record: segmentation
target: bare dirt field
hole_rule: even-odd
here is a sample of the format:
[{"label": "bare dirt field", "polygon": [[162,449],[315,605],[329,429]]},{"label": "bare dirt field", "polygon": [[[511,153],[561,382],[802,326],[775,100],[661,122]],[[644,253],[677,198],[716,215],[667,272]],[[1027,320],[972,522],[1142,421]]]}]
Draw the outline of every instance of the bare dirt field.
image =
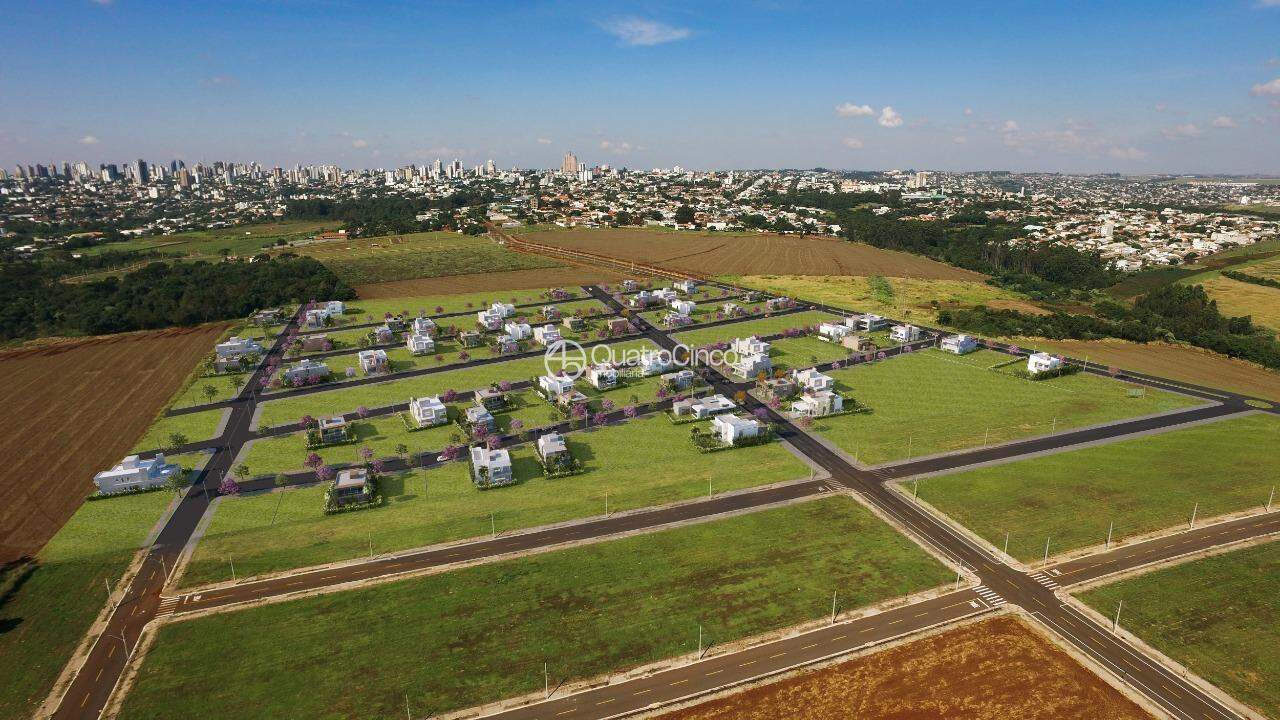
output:
[{"label": "bare dirt field", "polygon": [[513,290],[617,282],[627,277],[607,269],[591,266],[569,266],[563,267],[483,273],[413,279],[355,286],[360,299],[374,299],[471,293],[492,290]]},{"label": "bare dirt field", "polygon": [[1074,718],[1093,720],[1151,718],[1148,713],[1014,616],[1004,616],[963,627],[863,657],[661,716],[663,720],[761,720],[781,718],[804,720],[897,720],[909,718],[938,718],[980,720],[1060,720]]},{"label": "bare dirt field", "polygon": [[0,457],[6,459],[0,473],[0,563],[35,552],[66,522],[92,490],[92,475],[125,455],[223,331],[222,324],[41,343],[0,353],[0,375],[5,379],[4,414],[0,421]]},{"label": "bare dirt field", "polygon": [[1230,358],[1199,348],[1158,343],[1139,344],[1118,340],[1085,341],[1079,340],[1048,340],[1036,338],[1020,338],[1015,340],[1022,345],[1158,376],[1254,396],[1280,402],[1280,373],[1246,361]]},{"label": "bare dirt field", "polygon": [[534,242],[705,275],[759,275],[763,274],[884,276],[928,279],[983,280],[985,276],[918,256],[830,238],[755,234],[681,232],[638,229],[586,229],[544,230],[515,236]]}]

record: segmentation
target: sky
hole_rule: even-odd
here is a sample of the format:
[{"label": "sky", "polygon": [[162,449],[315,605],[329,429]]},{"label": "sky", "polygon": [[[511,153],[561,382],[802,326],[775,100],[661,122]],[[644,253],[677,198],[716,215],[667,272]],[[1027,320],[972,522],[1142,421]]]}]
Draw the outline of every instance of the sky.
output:
[{"label": "sky", "polygon": [[1280,0],[1052,2],[774,1],[633,2],[354,0],[2,0],[0,75],[0,165],[11,171],[14,163],[232,160],[277,165],[333,163],[346,167],[390,167],[458,158],[468,167],[492,159],[501,167],[556,167],[569,149],[586,163],[629,167],[906,169],[1156,173],[1280,174]]}]

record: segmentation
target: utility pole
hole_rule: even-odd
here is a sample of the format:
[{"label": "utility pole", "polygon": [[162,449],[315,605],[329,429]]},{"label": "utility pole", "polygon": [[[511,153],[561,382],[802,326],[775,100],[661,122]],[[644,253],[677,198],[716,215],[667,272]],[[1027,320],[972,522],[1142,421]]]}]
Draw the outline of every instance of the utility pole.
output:
[{"label": "utility pole", "polygon": [[708,476],[708,497],[711,497],[713,495],[712,486],[712,477]]},{"label": "utility pole", "polygon": [[491,539],[496,539],[496,524],[495,515],[493,511],[491,511]]},{"label": "utility pole", "polygon": [[228,560],[230,565],[232,577],[233,579],[233,583],[237,582],[233,559],[231,556],[228,556]]},{"label": "utility pole", "polygon": [[832,609],[831,618],[831,624],[834,625],[836,620],[837,606],[837,595],[838,591],[833,591]]},{"label": "utility pole", "polygon": [[605,517],[608,517],[609,515],[608,496],[608,492],[606,492],[605,495]]},{"label": "utility pole", "polygon": [[698,659],[701,659],[703,656],[703,629],[701,624],[699,622],[698,627]]},{"label": "utility pole", "polygon": [[1266,505],[1266,511],[1270,512],[1275,493],[1275,487],[1273,484],[1270,494],[1269,498]]},{"label": "utility pole", "polygon": [[1057,420],[1056,415],[1053,419],[1051,428],[1051,432],[1056,432],[1056,422]]},{"label": "utility pole", "polygon": [[1109,526],[1106,542],[1106,548],[1109,549],[1111,544],[1113,529],[1114,525],[1114,521],[1112,520]]},{"label": "utility pole", "polygon": [[406,714],[407,720],[412,720],[412,717],[410,709],[408,696],[406,692],[405,696]]},{"label": "utility pole", "polygon": [[127,660],[131,659],[131,651],[125,633],[122,631],[121,635],[115,636],[120,638],[124,647],[126,655]]},{"label": "utility pole", "polygon": [[549,675],[548,664],[544,661],[544,698],[549,698],[550,694],[549,685]]},{"label": "utility pole", "polygon": [[984,435],[983,446],[987,445],[989,441],[989,425],[984,428]]},{"label": "utility pole", "polygon": [[368,548],[369,558],[372,559],[373,555],[372,540],[370,535],[368,541]]},{"label": "utility pole", "polygon": [[1010,534],[1008,530],[1006,532],[1004,544],[1004,549],[1003,551],[1006,556],[1008,556],[1008,547]]},{"label": "utility pole", "polygon": [[1198,501],[1193,507],[1193,511],[1189,525],[1189,529],[1194,529],[1194,526],[1198,509]]},{"label": "utility pole", "polygon": [[918,500],[918,478],[913,478],[913,500]]},{"label": "utility pole", "polygon": [[1045,546],[1043,563],[1047,565],[1048,552],[1049,554],[1050,537],[1046,537],[1046,541]]},{"label": "utility pole", "polygon": [[1116,613],[1113,620],[1113,627],[1112,631],[1114,635],[1117,631],[1118,627],[1118,623],[1123,602],[1124,601],[1120,600],[1117,606]]},{"label": "utility pole", "polygon": [[118,604],[114,600],[112,596],[112,592],[108,578],[103,577],[104,585],[106,589],[107,593],[107,598],[112,607],[113,612],[118,608]]}]

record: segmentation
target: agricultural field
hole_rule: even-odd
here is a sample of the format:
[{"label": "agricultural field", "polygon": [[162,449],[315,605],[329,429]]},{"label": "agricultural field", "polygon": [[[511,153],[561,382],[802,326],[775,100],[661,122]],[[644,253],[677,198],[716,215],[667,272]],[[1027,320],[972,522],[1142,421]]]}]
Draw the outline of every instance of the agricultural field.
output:
[{"label": "agricultural field", "polygon": [[[106,601],[105,582],[115,584],[174,496],[170,492],[162,491],[81,503],[87,491],[77,487],[74,506],[81,506],[32,560],[14,562],[0,567],[0,654],[6,671],[0,674],[0,720],[28,719],[52,688],[54,682]],[[75,479],[86,483],[87,475]]]},{"label": "agricultural field", "polygon": [[1200,400],[1150,389],[1136,397],[1129,396],[1130,384],[1084,373],[1034,382],[991,368],[1011,361],[1008,355],[984,350],[957,357],[932,348],[900,357],[828,372],[837,382],[837,391],[872,408],[870,413],[815,419],[813,430],[865,464],[874,465],[890,461],[954,451],[1196,405]]},{"label": "agricultural field", "polygon": [[834,276],[759,275],[723,278],[733,283],[777,294],[857,312],[873,313],[909,322],[936,324],[938,310],[976,307],[982,305],[997,309],[1010,309],[1030,313],[1047,312],[1016,293],[975,280],[932,279],[885,277],[873,282],[872,278],[857,276]]},{"label": "agricultural field", "polygon": [[[530,357],[436,373],[398,379],[392,376],[385,381],[364,385],[343,387],[340,382],[323,392],[276,399],[262,403],[260,409],[259,428],[295,422],[305,414],[315,417],[350,412],[361,406],[373,408],[405,402],[411,397],[440,394],[450,389],[462,391],[486,387],[501,380],[522,381],[547,373],[544,356]],[[653,346],[646,340],[621,341],[609,346],[617,352]]]},{"label": "agricultural field", "polygon": [[1280,541],[1268,543],[1161,569],[1082,593],[1079,598],[1108,618],[1122,601],[1120,626],[1267,717],[1280,717]]},{"label": "agricultural field", "polygon": [[[543,689],[543,663],[548,661],[552,683],[589,677],[696,650],[700,624],[706,640],[715,645],[826,616],[835,589],[851,608],[946,584],[953,574],[849,498],[832,497],[774,509],[461,570],[163,625],[120,714],[127,720],[173,717],[180,702],[181,713],[210,719],[241,717],[246,706],[263,716],[386,718],[411,709],[435,714]],[[193,667],[219,667],[219,683],[186,671]],[[352,668],[362,669],[360,682],[350,682]],[[316,687],[343,688],[342,692],[315,692]]]},{"label": "agricultural field", "polygon": [[561,267],[561,263],[542,256],[516,253],[503,247],[490,238],[447,232],[427,232],[356,239],[316,244],[292,249],[296,253],[316,258],[323,263],[349,285],[366,285],[429,277]]},{"label": "agricultural field", "polygon": [[659,720],[773,720],[780,717],[798,720],[899,720],[907,718],[945,718],[956,720],[1144,720],[1152,716],[1023,621],[1007,615],[964,626],[861,657],[659,716]]},{"label": "agricultural field", "polygon": [[1268,328],[1280,334],[1280,289],[1235,280],[1221,275],[1195,282],[1202,286],[1224,315],[1233,316],[1251,316],[1254,323]]},{"label": "agricultural field", "polygon": [[[1121,441],[926,479],[919,482],[918,496],[999,548],[1009,532],[1009,554],[1022,561],[1040,561],[1048,538],[1050,556],[1103,543],[1113,522],[1113,541],[1188,524],[1194,510],[1200,519],[1264,506],[1280,468],[1280,458],[1258,449],[1280,443],[1280,418],[1261,413]],[[899,488],[908,493],[914,491],[910,483]]]},{"label": "agricultural field", "polygon": [[1274,257],[1248,264],[1235,268],[1248,274],[1280,281],[1280,258]]},{"label": "agricultural field", "polygon": [[[399,474],[383,483],[389,503],[375,510],[329,516],[322,515],[324,487],[319,486],[223,499],[181,582],[188,585],[224,580],[227,572],[226,557],[233,556],[241,577],[363,556],[371,546],[378,553],[489,534],[492,526],[500,532],[604,514],[606,492],[611,513],[703,497],[710,486],[716,493],[807,477],[809,469],[777,442],[713,454],[699,453],[688,439],[689,428],[652,415],[619,425],[566,434],[569,448],[585,464],[584,474],[546,480],[529,444],[511,450],[517,485],[481,492],[472,486],[465,463]],[[405,442],[419,450],[434,441],[441,447],[456,426],[409,433]],[[355,446],[345,446],[335,460],[353,461]],[[419,442],[415,436],[436,432],[443,437]],[[289,455],[297,466],[305,451],[299,450]],[[245,462],[258,471],[253,453]],[[369,441],[380,455],[384,449]]]},{"label": "agricultural field", "polygon": [[217,434],[223,419],[230,411],[226,409],[215,409],[167,417],[161,415],[134,444],[133,451],[138,452],[168,447],[171,443],[171,436],[176,433],[185,436],[187,442],[197,442],[214,438]]},{"label": "agricultural field", "polygon": [[532,242],[708,276],[781,273],[799,275],[869,275],[981,281],[982,275],[914,255],[821,236],[786,236],[763,233],[702,232],[629,228],[625,229],[554,229],[538,231],[527,239]]},{"label": "agricultural field", "polygon": [[[467,293],[492,293],[496,291],[521,290],[559,286],[567,289],[589,284],[613,284],[630,277],[605,268],[581,265],[453,275],[359,285],[354,286],[360,298],[366,300],[419,296],[449,295]],[[636,275],[629,279],[639,279]]]},{"label": "agricultural field", "polygon": [[1211,351],[1190,346],[1161,343],[1140,344],[1119,340],[1050,340],[1038,338],[1015,338],[1010,340],[1021,345],[1130,370],[1198,385],[1217,388],[1280,402],[1280,373],[1243,360],[1229,358]]},{"label": "agricultural field", "polygon": [[318,232],[337,229],[341,223],[336,221],[286,220],[282,221],[229,227],[141,238],[124,242],[105,244],[82,250],[85,254],[94,254],[112,250],[155,250],[189,259],[220,257],[223,250],[235,256],[253,255],[266,249],[276,248],[287,243],[302,241]]},{"label": "agricultural field", "polygon": [[91,339],[42,342],[0,353],[0,369],[8,380],[6,411],[0,425],[0,455],[8,459],[0,473],[0,563],[36,552],[59,530],[91,491],[93,474],[119,461],[143,435],[161,409],[224,330],[221,324],[191,328],[106,336]]},{"label": "agricultural field", "polygon": [[835,315],[819,311],[804,311],[720,325],[672,334],[674,339],[691,347],[697,347],[721,341],[731,341],[736,338],[744,338],[752,335],[763,336],[775,335],[787,329],[809,326],[838,319]]}]

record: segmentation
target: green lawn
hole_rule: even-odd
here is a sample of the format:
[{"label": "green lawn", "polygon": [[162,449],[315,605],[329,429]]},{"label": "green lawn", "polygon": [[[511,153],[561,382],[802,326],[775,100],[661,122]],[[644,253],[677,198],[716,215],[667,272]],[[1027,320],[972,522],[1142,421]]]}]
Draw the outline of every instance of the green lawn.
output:
[{"label": "green lawn", "polygon": [[[316,487],[223,500],[185,575],[183,584],[198,584],[224,579],[226,556],[233,556],[241,577],[350,558],[367,553],[370,540],[378,553],[489,533],[489,512],[495,512],[499,530],[523,528],[603,513],[606,491],[611,511],[646,507],[705,496],[709,480],[714,491],[722,492],[808,476],[808,468],[777,443],[710,454],[698,453],[688,439],[689,428],[656,416],[567,436],[571,450],[585,463],[585,474],[552,480],[544,479],[528,444],[511,452],[519,485],[482,492],[471,486],[464,463],[406,474],[388,482],[390,503],[381,509],[331,516],[321,515],[323,489]],[[351,461],[356,445],[339,448],[337,459]],[[295,464],[302,459],[301,449],[287,455]],[[448,430],[425,430],[410,436],[439,432],[447,437]],[[257,473],[252,456],[248,462]]]},{"label": "green lawn", "polygon": [[1114,522],[1114,540],[1188,523],[1194,507],[1199,502],[1198,517],[1203,518],[1264,505],[1280,471],[1280,457],[1263,450],[1280,441],[1280,418],[1259,414],[1093,447],[928,479],[919,483],[919,496],[998,547],[1002,546],[1006,531],[1010,533],[1009,553],[1022,561],[1041,559],[1048,536],[1051,554],[1104,543],[1110,522]]},{"label": "green lawn", "polygon": [[796,369],[847,358],[849,357],[849,351],[841,345],[824,341],[812,336],[793,338],[786,338],[770,341],[770,355],[775,368]]},{"label": "green lawn", "polygon": [[170,444],[170,434],[179,433],[186,436],[188,442],[197,442],[212,439],[216,434],[223,417],[229,410],[224,408],[168,417],[164,416],[159,417],[133,447],[134,452],[163,448]]},{"label": "green lawn", "polygon": [[1167,568],[1082,593],[1081,599],[1110,619],[1122,600],[1120,625],[1241,701],[1273,718],[1280,717],[1280,543],[1273,542]]},{"label": "green lawn", "polygon": [[987,369],[1010,358],[988,350],[959,357],[931,349],[878,362],[830,372],[842,394],[868,405],[873,412],[816,420],[813,429],[864,463],[872,464],[963,449],[1061,430],[1190,406],[1200,401],[1170,393],[1149,390],[1141,397],[1128,397],[1129,385],[1111,379],[1082,374],[1034,382]]},{"label": "green lawn", "polygon": [[[463,391],[484,387],[502,380],[521,381],[546,373],[542,355],[504,362],[397,380],[393,379],[364,386],[344,387],[338,383],[329,391],[264,402],[261,406],[260,427],[295,422],[304,415],[318,416],[349,412],[360,406],[378,407],[407,401],[411,397],[440,394],[449,389]],[[617,343],[611,346],[619,351],[629,348],[650,347],[651,343],[644,340],[632,340]]]},{"label": "green lawn", "polygon": [[339,221],[288,220],[282,221],[180,233],[171,235],[153,236],[117,243],[110,243],[82,250],[89,255],[109,250],[129,250],[157,248],[164,252],[192,256],[218,256],[222,249],[226,249],[233,255],[250,255],[275,246],[278,240],[291,241],[302,240],[321,230],[333,230],[342,225]]},{"label": "green lawn", "polygon": [[677,341],[693,347],[701,346],[719,341],[730,341],[736,338],[744,338],[752,335],[767,336],[779,333],[785,329],[813,325],[833,320],[834,316],[820,311],[806,311],[797,313],[745,321],[718,326],[687,331],[673,336]]},{"label": "green lawn", "polygon": [[[184,388],[171,400],[170,407],[178,408],[228,400],[234,398],[250,374],[246,373],[238,379],[230,375],[203,377],[198,377],[188,386]],[[204,388],[213,388],[212,394],[206,395]]]},{"label": "green lawn", "polygon": [[161,491],[85,503],[38,555],[34,563],[0,571],[0,657],[5,670],[0,676],[0,719],[9,720],[31,717],[35,707],[44,699],[76,646],[106,602],[105,581],[115,583],[174,495]]},{"label": "green lawn", "polygon": [[[543,689],[543,662],[549,662],[552,683],[597,675],[696,650],[700,624],[707,644],[718,644],[828,616],[834,590],[844,608],[858,607],[947,583],[954,575],[849,498],[835,497],[732,518],[436,575],[164,625],[123,708],[123,719],[170,718],[177,713],[209,719],[243,717],[246,706],[262,717],[387,718],[405,712],[406,697],[412,714],[435,714]],[[218,667],[217,683],[187,671],[197,667]]]}]

